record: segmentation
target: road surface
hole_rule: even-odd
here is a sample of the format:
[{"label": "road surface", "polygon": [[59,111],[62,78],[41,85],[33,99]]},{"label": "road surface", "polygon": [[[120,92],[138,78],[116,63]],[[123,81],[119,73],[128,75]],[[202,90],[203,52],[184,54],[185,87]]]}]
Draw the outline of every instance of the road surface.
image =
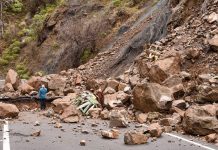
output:
[{"label": "road surface", "polygon": [[[19,119],[10,121],[7,123],[1,126],[2,129],[0,133],[4,139],[1,143],[2,145],[0,149],[7,150],[115,150],[119,150],[123,149],[128,150],[218,150],[218,148],[214,145],[202,142],[203,141],[194,140],[190,137],[186,136],[182,136],[174,134],[165,134],[160,138],[153,142],[149,141],[149,144],[129,146],[124,145],[123,138],[123,134],[131,128],[121,129],[122,134],[120,135],[119,139],[111,140],[102,139],[100,135],[100,131],[104,129],[108,130],[108,121],[100,121],[97,127],[92,127],[92,123],[97,123],[96,120],[91,120],[89,119],[84,121],[84,124],[80,123],[76,124],[63,124],[63,129],[54,128],[54,124],[51,124],[52,120],[51,118],[47,118],[43,116],[38,112],[21,112]],[[31,133],[37,130],[41,130],[41,136],[35,137],[30,136]],[[86,140],[86,146],[80,146],[80,140]],[[34,126],[36,120],[40,122],[40,126]],[[81,130],[86,130],[90,133],[86,134],[81,133]]]}]

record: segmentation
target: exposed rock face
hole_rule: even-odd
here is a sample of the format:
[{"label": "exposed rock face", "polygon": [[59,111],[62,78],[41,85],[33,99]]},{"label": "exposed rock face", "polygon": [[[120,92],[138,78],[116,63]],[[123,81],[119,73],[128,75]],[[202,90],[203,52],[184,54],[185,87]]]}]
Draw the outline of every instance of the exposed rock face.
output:
[{"label": "exposed rock face", "polygon": [[5,84],[10,83],[13,87],[16,91],[17,90],[20,83],[20,79],[17,73],[18,72],[13,71],[15,70],[10,69],[7,74],[5,81]]},{"label": "exposed rock face", "polygon": [[139,132],[133,131],[125,133],[124,138],[124,143],[128,145],[132,145],[143,144],[147,143],[147,142],[149,138],[149,137],[146,136],[146,135]]},{"label": "exposed rock face", "polygon": [[0,102],[0,118],[13,118],[18,116],[19,112],[18,107],[17,109],[16,105],[10,104],[8,104]]},{"label": "exposed rock face", "polygon": [[214,51],[218,51],[218,35],[214,36],[211,40],[210,38],[209,43],[211,47]]},{"label": "exposed rock face", "polygon": [[110,125],[108,126],[113,127],[127,127],[128,125],[128,120],[127,122],[128,114],[126,110],[112,110],[110,113]]},{"label": "exposed rock face", "polygon": [[138,109],[144,112],[157,111],[169,110],[171,106],[173,98],[172,99],[171,90],[168,88],[155,83],[147,83],[145,84],[137,85],[133,90],[133,94],[134,100],[133,98],[133,103],[136,109]]},{"label": "exposed rock face", "polygon": [[218,109],[218,105],[216,104],[217,105],[213,105],[195,106],[191,106],[185,113],[183,120],[183,127],[185,131],[191,134],[198,135],[207,135],[216,132],[217,134],[218,130],[218,120],[216,116],[216,113]]}]

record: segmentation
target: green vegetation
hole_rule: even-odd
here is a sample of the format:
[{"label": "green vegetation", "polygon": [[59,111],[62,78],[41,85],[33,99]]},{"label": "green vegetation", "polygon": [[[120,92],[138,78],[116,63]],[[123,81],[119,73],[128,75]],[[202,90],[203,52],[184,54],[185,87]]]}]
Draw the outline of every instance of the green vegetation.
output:
[{"label": "green vegetation", "polygon": [[22,0],[15,0],[12,4],[11,6],[10,4],[10,10],[12,10],[12,12],[17,13],[22,12],[23,6]]},{"label": "green vegetation", "polygon": [[2,57],[0,59],[0,65],[4,66],[8,65],[11,61],[15,60],[19,54],[21,49],[21,42],[20,42],[16,40],[14,40],[7,49],[6,48],[2,54]]},{"label": "green vegetation", "polygon": [[114,6],[119,7],[121,5],[122,1],[123,0],[114,0],[112,1]]},{"label": "green vegetation", "polygon": [[[43,28],[44,23],[49,14],[50,14],[55,10],[57,6],[65,4],[63,0],[57,0],[56,2],[52,4],[48,4],[44,7],[45,6],[41,6],[38,12],[33,16],[31,20],[31,24],[27,26],[26,24],[21,25],[20,26],[18,22],[15,22],[12,26],[8,26],[8,28],[6,28],[4,38],[7,43],[9,43],[8,46],[3,52],[0,58],[0,66],[4,67],[16,62],[16,60],[20,54],[21,48],[32,41],[37,39]],[[22,0],[15,0],[7,9],[7,11],[10,11],[16,13],[22,12],[23,8],[24,10],[24,4],[23,6]],[[28,78],[29,74],[27,69],[23,63],[16,66],[18,73],[22,78]],[[56,48],[59,46],[55,43],[53,46]],[[22,38],[22,43],[20,42],[21,40]],[[16,31],[17,32],[12,32],[12,31]],[[15,30],[10,30],[13,29]]]},{"label": "green vegetation", "polygon": [[23,63],[16,65],[16,70],[18,74],[20,77],[20,78],[24,79],[28,79],[30,75],[28,70],[25,64]]},{"label": "green vegetation", "polygon": [[90,49],[86,48],[87,49],[84,49],[83,53],[80,60],[81,60],[81,63],[85,63],[90,59],[93,54]]}]

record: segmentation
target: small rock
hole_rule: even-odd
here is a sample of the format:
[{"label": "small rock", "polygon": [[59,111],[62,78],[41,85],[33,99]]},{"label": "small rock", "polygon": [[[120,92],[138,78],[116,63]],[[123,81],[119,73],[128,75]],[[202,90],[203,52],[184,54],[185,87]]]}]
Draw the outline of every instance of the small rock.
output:
[{"label": "small rock", "polygon": [[85,146],[86,145],[86,141],[85,140],[81,140],[80,143],[81,146]]},{"label": "small rock", "polygon": [[110,131],[104,131],[106,130],[102,131],[101,130],[101,134],[103,138],[111,139],[115,139],[119,138],[119,130],[113,129]]},{"label": "small rock", "polygon": [[40,125],[39,121],[36,121],[34,125],[35,126],[40,126]]},{"label": "small rock", "polygon": [[37,137],[41,135],[41,130],[39,130],[34,132],[30,135],[36,137]]},{"label": "small rock", "polygon": [[140,123],[145,123],[147,120],[147,116],[148,118],[147,114],[142,113],[138,113],[137,115],[136,113],[136,120]]},{"label": "small rock", "polygon": [[86,130],[82,130],[81,133],[85,134],[89,134],[89,131]]},{"label": "small rock", "polygon": [[62,128],[62,127],[61,123],[56,123],[54,127],[57,128]]},{"label": "small rock", "polygon": [[148,128],[148,130],[152,137],[160,137],[163,131],[162,130],[161,126],[157,123],[155,123],[151,124]]}]

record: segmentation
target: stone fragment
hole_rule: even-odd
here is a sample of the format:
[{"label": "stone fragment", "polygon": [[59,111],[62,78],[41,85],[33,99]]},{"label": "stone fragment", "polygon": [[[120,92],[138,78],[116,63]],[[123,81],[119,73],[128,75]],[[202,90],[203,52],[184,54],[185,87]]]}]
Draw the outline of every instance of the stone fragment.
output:
[{"label": "stone fragment", "polygon": [[101,134],[103,138],[110,139],[118,139],[119,137],[119,130],[113,129],[110,131],[104,131],[106,130],[101,131]]},{"label": "stone fragment", "polygon": [[41,135],[41,130],[37,130],[39,131],[36,131],[30,134],[32,135],[30,136],[37,137]]},{"label": "stone fragment", "polygon": [[48,87],[48,80],[44,77],[36,76],[32,76],[27,82],[27,84],[34,88],[35,91],[38,91],[41,86],[44,85],[47,87]]},{"label": "stone fragment", "polygon": [[124,135],[124,143],[128,145],[134,145],[143,144],[147,143],[147,142],[149,138],[149,137],[142,133],[134,131],[128,131],[130,132],[126,132]]},{"label": "stone fragment", "polygon": [[208,41],[210,46],[214,51],[218,51],[218,35],[215,35],[213,38]]},{"label": "stone fragment", "polygon": [[23,94],[28,94],[35,89],[26,83],[22,83],[18,88],[19,91]]},{"label": "stone fragment", "polygon": [[171,90],[168,88],[155,83],[146,83],[144,84],[140,84],[136,86],[133,90],[133,103],[136,109],[137,109],[144,112],[157,111],[169,110],[171,108],[172,100],[173,102],[172,94]]},{"label": "stone fragment", "polygon": [[12,104],[8,104],[0,102],[0,118],[4,118],[2,119],[7,118],[14,118],[18,116],[19,112],[19,111],[16,105]]},{"label": "stone fragment", "polygon": [[9,83],[13,86],[14,90],[17,90],[19,86],[20,82],[20,79],[17,73],[18,72],[13,71],[15,70],[10,69],[7,74],[6,76],[5,83],[5,84]]},{"label": "stone fragment", "polygon": [[218,122],[218,118],[217,120],[216,114],[218,109],[218,105],[217,104],[211,105],[212,104],[208,104],[203,106],[193,105],[189,108],[186,111],[183,120],[183,127],[186,132],[195,135],[206,135],[218,132],[218,126],[217,128]]},{"label": "stone fragment", "polygon": [[88,112],[91,117],[95,119],[99,118],[100,114],[102,109],[100,108],[93,108],[88,111]]},{"label": "stone fragment", "polygon": [[54,127],[57,128],[62,128],[62,124],[57,122]]},{"label": "stone fragment", "polygon": [[80,143],[81,146],[86,146],[86,141],[85,140],[81,140]]},{"label": "stone fragment", "polygon": [[140,123],[145,123],[147,120],[147,116],[148,118],[147,114],[142,113],[138,113],[137,115],[136,113],[136,120]]},{"label": "stone fragment", "polygon": [[122,109],[123,110],[112,110],[110,113],[110,125],[108,126],[113,127],[126,127],[128,126],[128,122],[127,120],[128,116],[128,112],[126,110]]},{"label": "stone fragment", "polygon": [[14,92],[15,91],[11,83],[6,83],[4,86],[4,91],[7,92]]},{"label": "stone fragment", "polygon": [[107,109],[103,109],[105,110],[101,111],[100,118],[103,120],[109,120],[109,113],[110,113]]},{"label": "stone fragment", "polygon": [[218,138],[218,135],[215,133],[211,133],[213,134],[210,134],[205,137],[206,141],[210,143],[214,143]]},{"label": "stone fragment", "polygon": [[151,124],[148,128],[148,130],[149,132],[152,137],[160,137],[161,136],[163,131],[162,130],[161,126],[157,123],[155,123]]}]

